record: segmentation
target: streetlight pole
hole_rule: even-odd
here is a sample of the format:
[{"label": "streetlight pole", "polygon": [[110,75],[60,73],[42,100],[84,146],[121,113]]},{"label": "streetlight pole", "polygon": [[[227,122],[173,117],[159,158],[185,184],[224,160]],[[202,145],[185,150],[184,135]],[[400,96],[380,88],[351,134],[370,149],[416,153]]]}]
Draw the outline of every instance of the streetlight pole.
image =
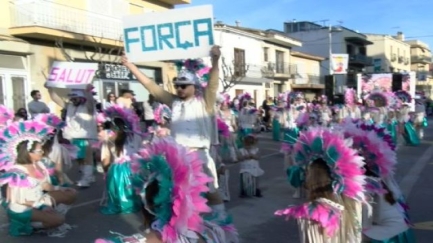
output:
[{"label": "streetlight pole", "polygon": [[328,60],[329,64],[329,75],[332,75],[333,73],[332,59],[332,29],[331,25],[329,25],[328,30],[329,47],[329,56]]}]

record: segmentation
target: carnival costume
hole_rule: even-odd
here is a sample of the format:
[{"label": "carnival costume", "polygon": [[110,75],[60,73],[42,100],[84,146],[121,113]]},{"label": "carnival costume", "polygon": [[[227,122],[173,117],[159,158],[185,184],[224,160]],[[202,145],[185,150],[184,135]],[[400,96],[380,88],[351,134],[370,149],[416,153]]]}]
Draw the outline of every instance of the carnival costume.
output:
[{"label": "carnival costume", "polygon": [[[55,200],[47,193],[45,193],[43,187],[44,183],[50,183],[49,172],[41,161],[34,165],[38,167],[39,178],[29,177],[27,168],[16,163],[17,155],[17,147],[23,142],[27,142],[27,146],[29,151],[35,142],[42,143],[47,136],[53,133],[53,128],[45,124],[35,121],[25,121],[23,122],[14,122],[0,130],[0,171],[5,171],[0,176],[0,186],[6,185],[9,191],[7,200],[2,205],[7,209],[7,213],[9,220],[9,234],[13,236],[20,236],[32,234],[35,228],[42,229],[44,225],[40,222],[32,222],[32,210],[41,210],[45,207],[51,207],[57,210],[57,206]],[[49,236],[59,236],[59,232],[55,233],[54,229],[47,232]],[[61,190],[61,187],[54,187],[54,190]],[[33,202],[32,206],[27,205],[28,202]]]},{"label": "carnival costume", "polygon": [[395,94],[400,101],[402,102],[402,106],[399,111],[397,115],[397,119],[399,120],[400,125],[400,129],[404,130],[403,131],[402,135],[407,145],[415,146],[419,146],[420,144],[420,139],[417,134],[415,129],[410,119],[410,103],[412,102],[412,98],[410,94],[405,91],[402,90],[395,92]]},{"label": "carnival costume", "polygon": [[351,118],[352,119],[361,119],[362,114],[361,110],[357,104],[357,97],[356,90],[355,90],[352,88],[347,88],[345,91],[344,95],[345,101],[345,107],[347,112],[347,116]]},{"label": "carnival costume", "polygon": [[249,93],[245,93],[239,96],[239,110],[238,121],[239,125],[238,129],[237,142],[236,141],[237,148],[242,148],[243,146],[243,139],[248,135],[253,133],[254,129],[257,119],[257,109],[251,106],[250,107],[249,101],[250,102],[252,98]]},{"label": "carnival costume", "polygon": [[298,176],[305,184],[309,178],[312,182],[313,186],[316,178],[308,177],[307,174],[311,164],[319,160],[323,161],[330,172],[328,185],[323,185],[319,188],[309,188],[310,192],[318,190],[329,190],[333,195],[334,201],[329,198],[320,197],[298,206],[291,206],[282,210],[278,210],[275,214],[279,216],[285,216],[287,219],[293,217],[298,220],[298,224],[301,235],[301,242],[305,243],[309,242],[320,243],[335,243],[360,242],[361,209],[360,205],[365,201],[364,189],[365,179],[362,168],[364,164],[361,156],[358,155],[357,151],[351,148],[352,140],[345,140],[343,134],[338,133],[324,128],[313,128],[301,133],[294,147],[294,155]]},{"label": "carnival costume", "polygon": [[412,122],[419,138],[419,139],[423,139],[424,135],[424,127],[427,127],[428,123],[427,122],[426,113],[426,109],[424,103],[419,95],[418,95],[416,96],[415,97],[415,111],[413,115]]},{"label": "carnival costume", "polygon": [[272,106],[271,108],[273,112],[272,125],[272,136],[274,141],[280,141],[281,139],[281,126],[284,126],[285,114],[285,94],[283,93],[278,95],[278,103],[276,106]]},{"label": "carnival costume", "polygon": [[317,117],[318,121],[319,124],[325,127],[327,127],[329,126],[332,119],[332,111],[327,104],[328,100],[326,96],[325,95],[321,95],[319,100],[320,104],[318,104],[314,107],[313,112],[317,113]]},{"label": "carnival costume", "polygon": [[[124,108],[118,105],[115,105],[108,108],[103,111],[106,117],[110,119],[113,131],[123,130],[126,134],[127,138],[120,151],[119,152],[112,139],[108,139],[103,142],[101,150],[101,160],[103,161],[108,159],[108,169],[106,173],[105,182],[107,197],[106,205],[101,208],[101,213],[106,214],[132,213],[139,211],[141,207],[141,203],[131,186],[131,161],[133,154],[137,152],[140,145],[141,141],[138,141],[141,133],[139,118],[133,110]],[[118,127],[116,119],[123,121],[124,127]]]},{"label": "carnival costume", "polygon": [[245,139],[249,137],[254,140],[254,144],[249,147],[243,146],[243,148],[239,149],[239,154],[241,159],[240,162],[240,195],[249,197],[254,196],[261,197],[261,192],[258,186],[258,177],[263,176],[264,172],[260,167],[258,159],[258,155],[259,149],[256,145],[257,139],[253,134],[249,134]]},{"label": "carnival costume", "polygon": [[152,133],[154,135],[152,136],[162,137],[169,136],[170,134],[169,124],[172,116],[170,108],[167,105],[163,104],[158,104],[154,110],[154,119],[156,123],[154,126],[148,128],[148,132]]},{"label": "carnival costume", "polygon": [[[415,242],[412,230],[409,227],[408,207],[400,189],[398,185],[395,181],[393,175],[397,161],[395,147],[391,135],[387,133],[385,128],[360,122],[355,123],[349,120],[344,123],[343,128],[345,135],[353,139],[353,146],[364,157],[366,170],[367,182],[365,188],[373,206],[373,213],[371,217],[366,217],[367,213],[364,213],[363,228],[363,233],[374,242],[389,243],[389,242],[402,243],[408,243]],[[395,201],[391,203],[386,200],[385,196],[389,192]]]},{"label": "carnival costume", "polygon": [[53,141],[51,150],[49,154],[44,155],[42,161],[47,168],[50,173],[51,184],[55,186],[60,186],[67,187],[72,186],[72,181],[70,180],[65,172],[72,168],[72,161],[77,158],[78,148],[73,145],[60,144],[58,139],[59,133],[66,125],[61,118],[53,114],[38,114],[34,120],[47,125],[51,126],[55,132],[52,137]]},{"label": "carnival costume", "polygon": [[196,152],[191,152],[186,148],[177,144],[171,137],[157,139],[140,150],[133,163],[134,179],[134,185],[141,197],[146,213],[146,222],[149,226],[144,235],[138,234],[129,237],[121,236],[106,240],[98,239],[94,243],[121,243],[134,238],[135,242],[145,243],[149,234],[155,234],[165,243],[197,243],[201,237],[206,243],[227,243],[234,242],[227,239],[226,232],[234,229],[224,229],[203,219],[201,214],[211,211],[202,195],[209,191],[207,185],[212,179],[202,172],[203,163]]},{"label": "carnival costume", "polygon": [[[219,153],[223,161],[227,161],[234,162],[237,160],[236,151],[235,136],[233,135],[235,131],[236,123],[236,116],[234,112],[229,107],[228,110],[224,111],[220,109],[218,115],[219,119],[218,124],[220,147]],[[230,96],[226,94],[222,94],[220,98],[220,103],[229,106],[230,101]],[[221,133],[223,127],[228,127],[228,133],[230,134],[225,134]],[[223,126],[221,122],[225,123],[225,126]]]}]

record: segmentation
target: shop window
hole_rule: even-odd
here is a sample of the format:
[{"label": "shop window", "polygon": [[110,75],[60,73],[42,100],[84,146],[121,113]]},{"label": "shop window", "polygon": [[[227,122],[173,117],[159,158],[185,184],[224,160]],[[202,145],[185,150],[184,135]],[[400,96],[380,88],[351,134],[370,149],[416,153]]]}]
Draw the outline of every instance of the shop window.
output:
[{"label": "shop window", "polygon": [[26,98],[25,89],[25,79],[24,77],[16,76],[12,76],[11,78],[12,84],[13,97],[12,95],[13,103],[13,107],[15,111],[19,109],[20,108],[26,108],[26,101],[25,96]]}]

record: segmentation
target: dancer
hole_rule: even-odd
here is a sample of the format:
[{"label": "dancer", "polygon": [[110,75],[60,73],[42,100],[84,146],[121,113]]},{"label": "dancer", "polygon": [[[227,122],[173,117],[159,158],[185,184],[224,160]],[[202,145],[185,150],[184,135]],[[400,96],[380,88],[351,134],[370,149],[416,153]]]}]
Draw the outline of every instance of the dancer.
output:
[{"label": "dancer", "polygon": [[285,107],[284,93],[282,93],[278,95],[278,102],[277,106],[275,106],[271,107],[272,113],[272,136],[274,141],[280,141],[281,139],[281,125],[284,124],[284,120],[285,116],[284,111],[285,111],[284,107]]},{"label": "dancer", "polygon": [[77,161],[80,166],[82,174],[81,179],[77,182],[77,186],[82,187],[89,187],[95,180],[93,173],[94,173],[94,169],[93,162],[94,164],[93,151],[90,143],[97,140],[97,134],[96,111],[95,102],[93,96],[93,86],[89,84],[85,90],[80,90],[74,89],[68,94],[69,98],[69,103],[65,103],[55,92],[54,89],[45,85],[53,101],[58,105],[66,110],[66,127],[63,128],[63,137],[71,141],[72,144],[78,147]]},{"label": "dancer", "polygon": [[252,99],[251,95],[249,93],[245,93],[239,96],[239,102],[238,127],[238,131],[236,143],[238,149],[242,148],[243,144],[243,139],[248,135],[253,133],[254,132],[254,128],[257,120],[257,109],[253,106]]},{"label": "dancer", "polygon": [[352,242],[361,242],[361,236],[360,228],[361,222],[361,204],[365,199],[363,188],[364,181],[362,157],[357,155],[357,151],[351,148],[351,142],[344,139],[343,135],[324,128],[313,128],[300,134],[298,141],[294,147],[295,161],[299,169],[300,177],[304,179],[304,184],[307,190],[307,202],[298,206],[292,206],[282,210],[278,210],[275,214],[280,216],[293,217],[297,219],[302,243]]},{"label": "dancer", "polygon": [[424,127],[427,127],[426,109],[424,103],[424,102],[419,95],[415,95],[415,111],[413,115],[413,121],[414,127],[420,140],[424,139]]},{"label": "dancer", "polygon": [[361,109],[360,109],[358,104],[357,103],[357,97],[356,90],[355,90],[352,88],[347,88],[345,91],[344,97],[345,99],[345,106],[347,113],[348,117],[349,117],[352,119],[361,119],[362,115]]},{"label": "dancer", "polygon": [[156,124],[153,125],[155,126],[149,127],[148,131],[152,133],[154,136],[158,137],[162,137],[169,136],[170,134],[170,123],[172,115],[169,107],[163,104],[158,104],[154,110],[154,119],[156,123]]},{"label": "dancer", "polygon": [[158,139],[142,148],[139,153],[140,157],[134,162],[134,185],[141,196],[143,207],[144,222],[146,229],[144,234],[138,233],[131,236],[118,236],[111,239],[99,239],[94,243],[109,243],[135,242],[166,242],[173,243],[177,242],[190,243],[202,242],[207,243],[229,243],[234,242],[226,238],[224,229],[208,221],[202,219],[202,214],[211,211],[201,194],[206,193],[208,189],[207,185],[212,179],[201,171],[203,161],[199,159],[199,154],[179,145],[170,137],[165,138]]},{"label": "dancer", "polygon": [[262,193],[259,186],[259,177],[263,175],[264,171],[260,168],[259,161],[259,156],[258,154],[259,150],[257,146],[257,139],[254,135],[250,134],[244,138],[244,142],[243,147],[239,150],[240,172],[240,196],[243,197],[252,197],[250,196],[262,197]]},{"label": "dancer", "polygon": [[222,198],[217,190],[218,188],[218,182],[215,164],[209,154],[210,145],[217,139],[217,128],[215,116],[215,106],[219,80],[219,60],[221,53],[218,46],[214,46],[211,51],[211,56],[212,68],[207,67],[199,60],[187,60],[178,66],[184,69],[179,70],[179,74],[174,83],[176,89],[177,95],[173,95],[165,90],[143,74],[135,65],[129,62],[125,55],[121,61],[148,91],[159,101],[172,108],[171,133],[176,142],[187,147],[192,151],[197,151],[204,163],[204,171],[213,178],[213,182],[209,184],[210,190],[206,195],[209,204],[213,210],[213,213],[221,215],[215,218],[226,220],[227,216]]},{"label": "dancer", "polygon": [[[365,187],[373,209],[372,217],[365,217],[363,226],[364,242],[385,242],[408,243],[415,242],[413,234],[410,228],[406,202],[398,185],[393,178],[393,174],[397,160],[394,144],[390,135],[386,132],[386,128],[359,122],[355,123],[346,120],[343,129],[346,137],[352,138],[354,142],[353,146],[363,157],[366,163],[364,167],[367,178],[367,183]],[[364,216],[369,215],[364,212]]]},{"label": "dancer", "polygon": [[103,168],[106,173],[106,183],[107,201],[106,205],[101,208],[101,213],[106,214],[126,214],[135,212],[140,210],[141,206],[141,202],[131,187],[131,158],[138,150],[141,144],[136,142],[135,136],[140,133],[139,117],[132,110],[119,105],[114,105],[104,110],[105,116],[111,120],[111,130],[114,134],[108,139],[103,142],[101,150],[101,161]]},{"label": "dancer", "polygon": [[0,163],[0,170],[6,171],[0,177],[0,186],[7,185],[7,197],[4,205],[7,209],[7,213],[9,220],[9,234],[13,236],[22,236],[32,234],[35,229],[42,229],[47,230],[48,236],[57,237],[63,236],[71,227],[65,224],[64,208],[58,207],[61,205],[70,205],[76,200],[76,190],[51,185],[48,171],[41,161],[43,153],[42,146],[42,142],[46,136],[52,132],[52,128],[44,124],[33,121],[26,121],[24,122],[16,122],[9,125],[0,130],[0,152],[1,156]]},{"label": "dancer", "polygon": [[420,144],[420,138],[419,138],[413,125],[410,120],[410,104],[412,100],[412,98],[410,94],[405,91],[401,90],[396,92],[395,93],[395,94],[402,104],[402,106],[397,114],[397,118],[399,121],[399,130],[407,145],[414,146],[419,146]]},{"label": "dancer", "polygon": [[328,103],[328,99],[327,96],[323,95],[322,94],[319,98],[319,104],[317,105],[318,115],[318,124],[322,126],[327,127],[329,126],[332,118],[332,111],[329,107],[327,103]]},{"label": "dancer", "polygon": [[218,115],[221,119],[227,126],[229,132],[229,136],[219,136],[220,146],[220,153],[223,161],[232,162],[237,161],[236,155],[236,151],[235,138],[234,133],[237,129],[235,112],[229,108],[230,96],[226,94],[222,94],[220,98],[221,99],[221,103],[219,107],[219,111]]}]

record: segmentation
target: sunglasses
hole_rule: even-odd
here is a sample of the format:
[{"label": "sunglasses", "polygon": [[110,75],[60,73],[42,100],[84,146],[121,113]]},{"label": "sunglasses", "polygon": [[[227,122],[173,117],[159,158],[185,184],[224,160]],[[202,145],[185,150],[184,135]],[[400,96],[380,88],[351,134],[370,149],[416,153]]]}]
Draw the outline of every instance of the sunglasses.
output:
[{"label": "sunglasses", "polygon": [[181,88],[179,89],[184,89],[188,86],[190,85],[183,84],[181,85],[174,85],[175,89]]},{"label": "sunglasses", "polygon": [[42,154],[45,152],[41,149],[37,149],[39,150],[35,150],[32,152],[38,154]]}]

